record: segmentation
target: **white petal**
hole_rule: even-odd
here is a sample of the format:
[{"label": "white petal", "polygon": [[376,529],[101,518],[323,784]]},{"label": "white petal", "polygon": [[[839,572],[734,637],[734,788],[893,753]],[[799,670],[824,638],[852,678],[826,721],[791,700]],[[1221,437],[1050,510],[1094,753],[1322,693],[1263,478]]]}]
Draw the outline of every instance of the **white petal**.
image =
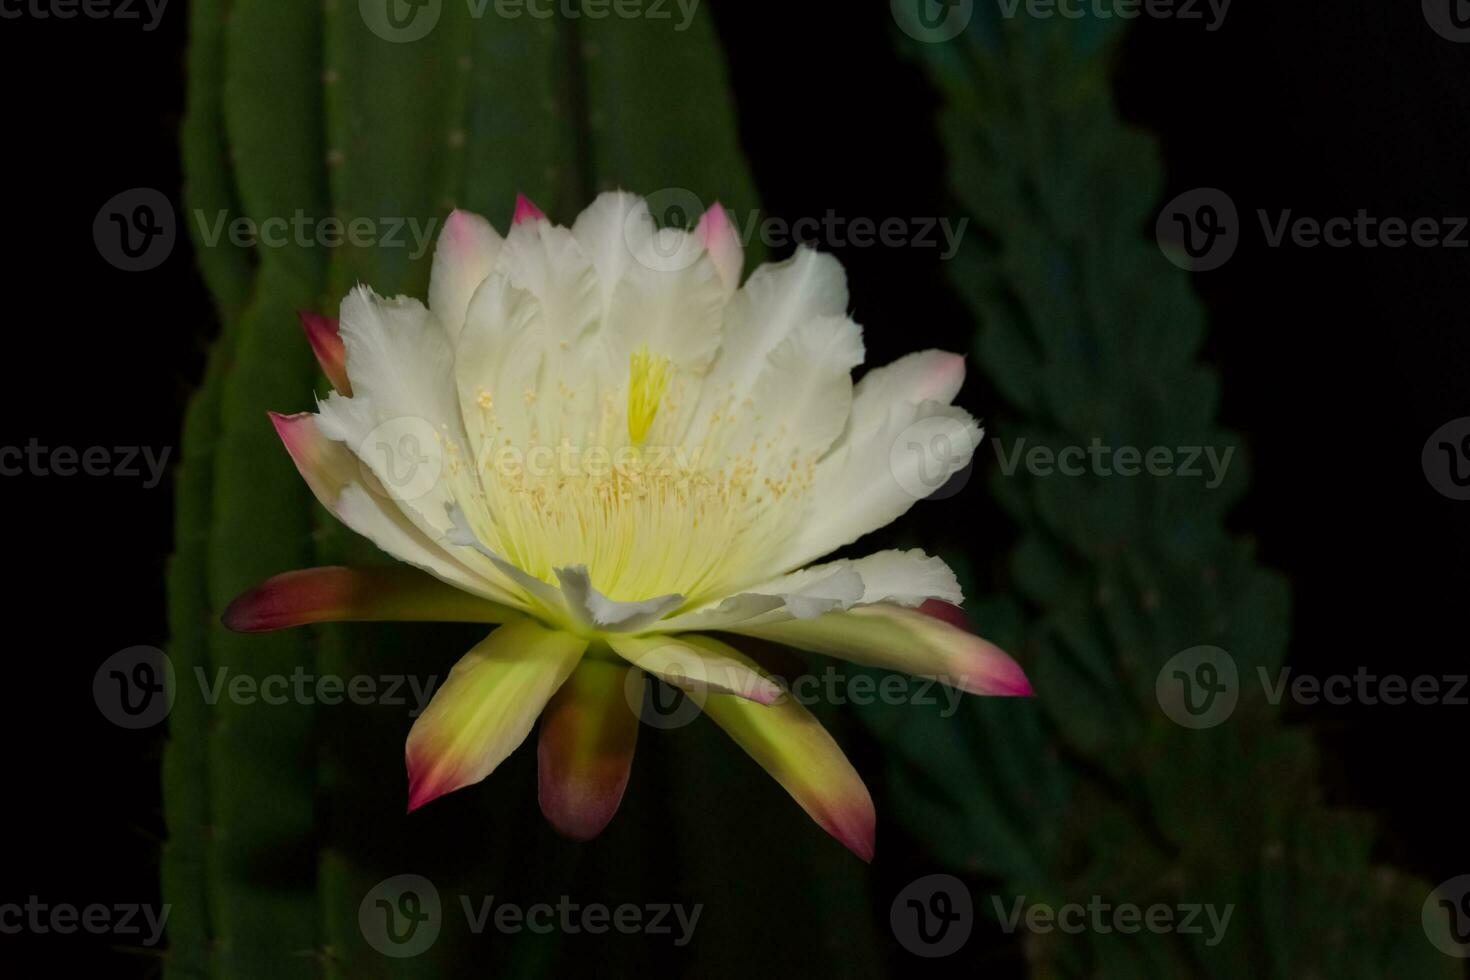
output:
[{"label": "white petal", "polygon": [[860,605],[884,602],[915,607],[930,599],[938,599],[954,605],[962,605],[963,595],[955,574],[942,559],[930,556],[919,548],[906,551],[890,550],[875,553],[849,563],[861,577],[864,588]]},{"label": "white petal", "polygon": [[[939,489],[954,474],[968,465],[984,434],[977,421],[962,409],[927,401],[919,405],[899,404],[892,407],[884,424],[869,435],[840,443],[819,465],[811,493],[812,506],[805,521],[782,554],[777,567],[797,567],[892,523],[920,500]],[[944,452],[934,453],[931,442],[942,441]]]},{"label": "white petal", "polygon": [[827,450],[843,431],[850,413],[853,398],[852,369],[862,363],[864,352],[860,327],[846,316],[828,316],[810,320],[793,330],[768,356],[766,367],[754,390],[754,426],[749,438],[737,433],[732,448],[738,451],[750,445],[765,468],[779,472],[789,469],[791,462],[810,463]]},{"label": "white petal", "polygon": [[673,617],[657,624],[660,631],[670,632],[723,629],[737,624],[775,622],[791,619],[810,619],[831,611],[845,609],[862,599],[864,592],[863,579],[851,562],[835,562],[828,565],[815,566],[785,575],[703,608]]},{"label": "white petal", "polygon": [[914,607],[933,597],[957,605],[964,599],[954,574],[942,560],[925,554],[921,549],[906,551],[888,550],[853,560],[839,560],[790,573],[726,599],[656,624],[660,631],[712,630],[813,619],[831,612],[874,603],[891,603]]},{"label": "white petal", "polygon": [[601,306],[604,314],[610,305],[615,288],[633,261],[633,248],[643,242],[651,231],[653,220],[643,199],[627,192],[616,191],[602,193],[579,215],[571,231],[595,269]]},{"label": "white petal", "polygon": [[555,569],[567,606],[582,625],[596,630],[635,631],[643,629],[683,603],[684,597],[676,594],[666,595],[636,602],[617,601],[609,599],[592,586],[587,566]]},{"label": "white petal", "polygon": [[[447,336],[423,305],[408,299],[383,300],[364,287],[357,287],[343,300],[341,324],[353,397],[333,393],[321,403],[318,424],[327,438],[343,443],[363,461],[411,521],[432,540],[439,540],[447,527],[446,508],[458,500],[473,497],[473,458],[468,450],[452,374],[453,357]],[[472,555],[461,560],[493,582],[504,578],[491,566]]]},{"label": "white petal", "polygon": [[[626,368],[627,355],[644,347],[652,354],[668,357],[678,371],[701,375],[707,370],[719,348],[724,307],[723,286],[711,260],[687,232],[664,228],[656,234],[653,245],[627,267],[611,298],[606,324],[612,356]],[[686,266],[681,258],[664,265],[660,258],[687,252],[698,247],[699,256]]]},{"label": "white petal", "polygon": [[845,316],[849,300],[845,272],[835,257],[803,246],[786,262],[759,266],[732,300],[726,318],[720,361],[714,381],[728,390],[738,403],[748,396],[765,367],[767,355],[800,326],[819,317]]},{"label": "white petal", "polygon": [[447,551],[442,544],[419,529],[389,496],[375,476],[345,444],[324,437],[315,417],[306,414],[287,417],[273,415],[273,421],[294,462],[319,501],[351,530],[364,536],[389,555],[417,567],[462,590],[502,603],[517,604],[510,594]]},{"label": "white petal", "polygon": [[435,249],[429,292],[430,308],[453,342],[457,339],[464,323],[467,309],[475,291],[491,272],[504,241],[485,218],[469,212],[455,209],[446,220]]},{"label": "white petal", "polygon": [[950,405],[961,388],[965,375],[964,358],[960,355],[932,349],[906,355],[890,363],[868,371],[855,387],[851,429],[855,435],[863,435],[882,425],[887,418],[890,409],[895,403],[918,404],[929,401]]}]

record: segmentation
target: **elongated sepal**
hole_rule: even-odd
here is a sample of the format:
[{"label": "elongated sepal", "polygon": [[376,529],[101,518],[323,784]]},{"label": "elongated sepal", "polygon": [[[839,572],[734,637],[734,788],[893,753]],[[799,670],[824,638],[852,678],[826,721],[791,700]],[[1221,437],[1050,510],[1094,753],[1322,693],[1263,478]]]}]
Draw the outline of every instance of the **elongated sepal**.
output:
[{"label": "elongated sepal", "polygon": [[762,705],[730,695],[711,694],[704,700],[704,711],[786,790],[821,827],[865,861],[873,860],[876,818],[873,801],[863,782],[832,737],[803,705],[789,697],[774,705]]},{"label": "elongated sepal", "polygon": [[538,795],[542,813],[559,833],[574,840],[585,841],[597,836],[611,820],[621,801],[629,778],[639,725],[634,705],[641,704],[642,678],[625,665],[585,657],[547,705],[541,719],[538,746]]},{"label": "elongated sepal", "polygon": [[974,694],[1004,696],[1032,696],[1032,687],[1019,664],[997,646],[940,618],[912,608],[882,603],[828,614],[807,621],[793,621],[754,626],[731,626],[731,630],[857,663],[936,679],[949,686]]},{"label": "elongated sepal", "polygon": [[299,318],[313,352],[323,372],[336,390],[345,396],[351,396],[352,392],[346,368],[346,351],[339,329],[339,321],[332,317],[305,311],[298,311]]},{"label": "elongated sepal", "polygon": [[587,648],[587,640],[547,628],[534,621],[521,618],[497,629],[456,664],[410,732],[405,752],[409,783],[409,812],[450,791],[484,780],[526,737],[543,708],[571,673]]},{"label": "elongated sepal", "polygon": [[413,568],[399,567],[364,569],[330,566],[289,572],[274,576],[236,598],[221,615],[222,624],[235,632],[261,632],[314,623],[349,621],[427,621],[501,623],[519,616],[514,610],[463,592]]}]

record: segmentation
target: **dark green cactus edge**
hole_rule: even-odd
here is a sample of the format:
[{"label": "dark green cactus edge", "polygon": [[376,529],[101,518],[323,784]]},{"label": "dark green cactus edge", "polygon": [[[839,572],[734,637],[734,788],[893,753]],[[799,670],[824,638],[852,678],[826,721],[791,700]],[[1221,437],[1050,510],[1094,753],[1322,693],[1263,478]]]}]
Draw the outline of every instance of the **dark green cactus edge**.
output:
[{"label": "dark green cactus edge", "polygon": [[[1010,564],[1009,599],[970,610],[984,632],[1020,654],[1040,694],[1034,704],[967,700],[962,721],[875,709],[866,718],[898,760],[889,767],[888,805],[945,864],[991,884],[1008,909],[1017,896],[1054,906],[1099,895],[1112,902],[1235,905],[1223,942],[1208,947],[1205,936],[1039,933],[1019,936],[1030,974],[1051,977],[1457,977],[1459,965],[1429,944],[1419,920],[1430,885],[1373,863],[1371,821],[1322,804],[1311,737],[1284,724],[1254,678],[1282,664],[1288,636],[1289,599],[1284,581],[1258,565],[1248,544],[1228,535],[1222,519],[1247,484],[1239,453],[1225,483],[1211,491],[1199,480],[1005,476],[986,450],[991,487],[1022,534]],[[1205,319],[1185,274],[1170,266],[1150,237],[1163,174],[1153,142],[1120,121],[1110,87],[1118,21],[1014,18],[978,4],[966,34],[948,43],[911,45],[948,102],[942,123],[958,206],[984,231],[954,263],[953,278],[978,317],[976,363],[1007,403],[989,427],[1011,450],[1018,440],[1055,449],[1100,438],[1111,446],[1237,446],[1239,440],[1216,425],[1219,375],[1198,360]],[[1174,654],[1207,643],[1232,653],[1243,681],[1240,705],[1219,727],[1192,731],[1168,721],[1154,696],[1157,673]],[[991,897],[976,895],[977,914],[996,917]]]},{"label": "dark green cactus edge", "polygon": [[[429,263],[405,230],[400,247],[234,247],[204,240],[197,217],[378,219],[404,219],[432,231],[454,205],[482,212],[503,228],[518,190],[565,222],[603,188],[621,186],[647,193],[674,186],[748,214],[756,199],[738,149],[721,53],[703,9],[682,34],[658,20],[557,20],[472,18],[470,5],[445,3],[436,30],[414,43],[387,42],[367,29],[354,0],[318,4],[255,0],[195,0],[191,7],[188,114],[183,134],[186,215],[222,327],[204,381],[188,412],[168,592],[177,689],[163,771],[168,840],[162,858],[163,891],[172,908],[166,974],[194,978],[370,977],[481,974],[534,977],[569,963],[640,974],[656,967],[705,976],[746,975],[762,963],[770,923],[808,924],[816,902],[835,911],[804,967],[837,960],[855,977],[875,972],[864,871],[706,721],[669,734],[644,731],[622,813],[595,846],[562,843],[545,827],[536,808],[534,751],[520,751],[483,785],[405,819],[402,748],[412,718],[402,706],[206,703],[198,682],[308,671],[317,676],[442,676],[482,634],[459,627],[345,626],[236,637],[218,626],[218,613],[235,594],[271,574],[317,564],[385,561],[318,508],[276,441],[264,413],[306,410],[325,388],[294,319],[296,308],[332,310],[350,284],[361,280],[385,294],[426,292]],[[569,895],[595,901],[686,901],[720,906],[700,923],[701,942],[671,954],[645,941],[603,936],[616,956],[557,937],[473,935],[451,925],[458,894],[491,895],[525,904]],[[358,925],[358,907],[374,883],[401,872],[425,875],[441,890],[446,926],[432,949],[412,959],[389,959],[368,946]],[[780,816],[754,828],[730,799],[751,799]],[[780,848],[781,872],[746,878],[753,861]]]}]

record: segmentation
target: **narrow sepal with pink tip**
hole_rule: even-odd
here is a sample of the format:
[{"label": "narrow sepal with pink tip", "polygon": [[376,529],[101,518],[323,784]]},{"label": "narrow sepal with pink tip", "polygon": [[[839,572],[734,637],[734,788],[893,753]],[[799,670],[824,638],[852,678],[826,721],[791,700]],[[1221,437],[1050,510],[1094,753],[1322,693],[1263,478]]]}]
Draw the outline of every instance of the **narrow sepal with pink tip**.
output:
[{"label": "narrow sepal with pink tip", "polygon": [[352,391],[347,372],[345,345],[340,334],[338,319],[319,314],[300,310],[298,316],[314,354],[323,372],[336,390],[345,396],[352,396]]},{"label": "narrow sepal with pink tip", "polygon": [[356,621],[397,621],[503,623],[520,615],[510,608],[474,596],[409,567],[359,569],[330,566],[280,573],[234,599],[221,616],[221,623],[235,632],[263,632],[315,623]]},{"label": "narrow sepal with pink tip", "polygon": [[527,221],[542,220],[547,217],[542,210],[523,194],[518,193],[516,199],[513,220],[513,224],[517,225]]},{"label": "narrow sepal with pink tip", "polygon": [[[761,765],[822,828],[865,861],[871,861],[874,851],[876,810],[867,788],[834,739],[807,708],[788,695],[768,706],[735,695],[708,693],[702,697],[703,711],[757,762]],[[721,655],[738,657],[753,671],[765,673],[754,661],[717,640],[700,634],[683,637],[688,643],[718,649]]]},{"label": "narrow sepal with pink tip", "polygon": [[457,662],[411,730],[404,753],[409,782],[408,810],[413,810],[446,793],[483,780],[526,738],[543,708],[575,668],[587,647],[587,640],[547,628],[532,620],[521,619],[500,627]]},{"label": "narrow sepal with pink tip", "polygon": [[810,620],[732,627],[732,631],[771,640],[856,663],[936,679],[953,688],[980,695],[1032,696],[1032,687],[1020,665],[997,646],[942,619],[913,608],[881,603],[826,614]]},{"label": "narrow sepal with pink tip", "polygon": [[538,799],[544,816],[560,834],[575,840],[589,840],[599,834],[614,816],[623,796],[629,778],[639,725],[635,706],[641,704],[644,681],[636,671],[622,664],[586,657],[548,703],[540,722],[538,749]]}]

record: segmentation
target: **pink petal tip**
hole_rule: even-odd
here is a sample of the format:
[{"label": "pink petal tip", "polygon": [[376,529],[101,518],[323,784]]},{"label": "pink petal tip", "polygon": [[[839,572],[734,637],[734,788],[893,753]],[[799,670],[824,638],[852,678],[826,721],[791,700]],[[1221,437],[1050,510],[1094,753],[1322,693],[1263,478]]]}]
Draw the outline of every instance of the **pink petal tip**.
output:
[{"label": "pink petal tip", "polygon": [[532,201],[523,194],[518,193],[516,199],[513,223],[517,225],[529,220],[543,220],[547,216]]},{"label": "pink petal tip", "polygon": [[324,373],[337,391],[350,397],[351,390],[347,375],[345,346],[340,333],[340,323],[338,319],[306,311],[298,311],[298,316],[314,354]]}]

